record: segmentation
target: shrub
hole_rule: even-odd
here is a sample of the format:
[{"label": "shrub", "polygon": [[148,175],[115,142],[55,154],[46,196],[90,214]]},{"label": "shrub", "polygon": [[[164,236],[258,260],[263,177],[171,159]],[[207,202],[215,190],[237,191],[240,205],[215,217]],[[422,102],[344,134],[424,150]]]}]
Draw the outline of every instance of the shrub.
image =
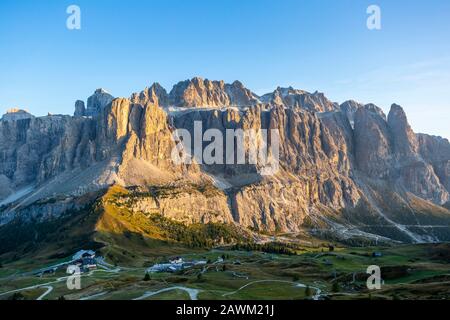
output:
[{"label": "shrub", "polygon": [[12,296],[10,296],[9,300],[25,300],[25,298],[23,294],[19,292],[14,293]]},{"label": "shrub", "polygon": [[340,291],[340,287],[338,282],[336,281],[335,281],[332,286],[332,292],[336,293]]},{"label": "shrub", "polygon": [[306,297],[310,297],[312,295],[311,290],[311,289],[308,284],[305,289],[305,295]]}]

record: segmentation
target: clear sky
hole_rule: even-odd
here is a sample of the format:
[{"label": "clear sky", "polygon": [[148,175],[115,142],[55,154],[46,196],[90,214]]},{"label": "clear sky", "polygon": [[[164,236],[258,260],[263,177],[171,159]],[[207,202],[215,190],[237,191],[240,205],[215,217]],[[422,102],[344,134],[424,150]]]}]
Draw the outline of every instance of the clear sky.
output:
[{"label": "clear sky", "polygon": [[[128,96],[158,80],[168,91],[178,81],[197,76],[228,81],[239,79],[249,88],[259,94],[274,90],[278,86],[292,86],[310,91],[321,90],[333,101],[342,102],[348,99],[375,103],[387,111],[393,102],[404,106],[414,130],[450,138],[450,1],[446,0],[205,0],[127,0],[0,0],[0,114],[10,107],[22,107],[37,115],[52,113],[73,113],[75,99],[85,100],[96,88],[103,87],[116,96]],[[381,7],[382,30],[371,31],[366,28],[367,8],[371,3]],[[81,9],[81,30],[66,29],[67,7],[76,3]]]}]

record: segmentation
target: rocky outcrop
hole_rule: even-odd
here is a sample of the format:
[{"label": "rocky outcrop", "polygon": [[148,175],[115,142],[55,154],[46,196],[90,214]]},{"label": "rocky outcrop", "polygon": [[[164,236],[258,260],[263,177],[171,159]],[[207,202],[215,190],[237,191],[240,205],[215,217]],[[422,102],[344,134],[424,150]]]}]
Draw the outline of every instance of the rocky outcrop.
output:
[{"label": "rocky outcrop", "polygon": [[154,83],[150,88],[146,88],[139,93],[133,93],[130,99],[132,103],[137,103],[142,105],[153,104],[159,106],[169,106],[169,97],[165,89],[158,83]]},{"label": "rocky outcrop", "polygon": [[75,102],[75,106],[74,117],[81,117],[86,115],[86,110],[84,101],[78,100]]},{"label": "rocky outcrop", "polygon": [[440,179],[436,174],[431,164],[425,161],[419,152],[419,143],[407,120],[406,114],[400,106],[393,104],[386,122],[378,109],[373,106],[360,108],[355,115],[355,154],[358,168],[370,178],[387,180],[397,183],[407,191],[427,200],[440,204],[447,202],[449,198],[448,192],[442,184]]},{"label": "rocky outcrop", "polygon": [[[236,222],[246,227],[261,230],[299,230],[304,220],[315,205],[322,204],[336,209],[355,206],[359,199],[358,188],[351,178],[352,160],[348,155],[353,151],[351,125],[342,113],[332,113],[320,116],[309,112],[301,112],[279,106],[268,111],[262,106],[254,106],[241,113],[232,109],[224,110],[190,112],[176,117],[173,122],[177,128],[185,128],[193,134],[193,121],[200,121],[204,129],[214,128],[224,133],[227,128],[242,129],[253,129],[258,133],[263,129],[278,129],[280,133],[280,171],[272,176],[262,177],[258,165],[202,165],[204,170],[222,179],[228,187],[233,215]],[[246,145],[246,154],[251,145]]]},{"label": "rocky outcrop", "polygon": [[431,164],[426,162],[419,153],[419,143],[415,134],[408,123],[406,115],[404,111],[400,106],[393,104],[388,117],[388,124],[390,131],[395,157],[395,161],[394,166],[400,166],[400,171],[401,181],[407,190],[422,198],[432,201],[439,204],[445,204],[449,199],[449,195],[447,191],[436,174]]},{"label": "rocky outcrop", "polygon": [[223,81],[213,81],[196,77],[190,80],[183,81],[174,86],[170,93],[170,104],[177,107],[185,107],[189,108],[198,107],[213,107],[218,108],[234,106],[248,106],[257,103],[258,99],[256,95],[246,88],[238,81],[236,81],[231,84],[227,84]]},{"label": "rocky outcrop", "polygon": [[12,109],[7,110],[6,114],[4,114],[0,120],[3,121],[15,121],[20,120],[31,119],[35,117],[23,109],[14,108]]},{"label": "rocky outcrop", "polygon": [[87,101],[87,106],[85,114],[86,116],[93,117],[97,116],[110,102],[115,98],[103,89],[97,89],[92,96],[89,97]]},{"label": "rocky outcrop", "polygon": [[65,125],[71,122],[71,117],[67,116],[63,117],[57,116],[48,116],[44,117],[6,122],[0,122],[0,159],[0,173],[9,178],[14,186],[22,186],[36,183],[39,179],[40,173],[43,170],[41,166],[44,160],[45,156],[59,146],[65,130]]},{"label": "rocky outcrop", "polygon": [[339,106],[333,103],[327,99],[323,93],[318,92],[312,93],[312,94],[302,90],[298,90],[291,87],[285,88],[278,87],[273,93],[267,94],[262,96],[260,100],[263,102],[268,103],[275,105],[279,105],[290,108],[297,107],[306,110],[316,112],[325,112],[337,110]]},{"label": "rocky outcrop", "polygon": [[345,114],[349,121],[352,126],[354,126],[355,115],[358,109],[362,108],[365,106],[364,105],[353,100],[348,100],[340,105],[340,110]]},{"label": "rocky outcrop", "polygon": [[159,214],[167,218],[188,224],[209,223],[232,223],[233,219],[228,202],[227,195],[222,191],[215,189],[211,184],[199,185],[188,183],[174,183],[169,186],[159,187],[154,187],[149,190],[132,191],[132,197],[126,199],[127,205],[134,213],[142,212]]},{"label": "rocky outcrop", "polygon": [[450,192],[450,144],[448,140],[444,138],[440,137],[423,134],[418,134],[417,138],[419,145],[419,152],[421,157],[426,161],[431,164],[434,170],[440,181],[445,187],[448,192]]},{"label": "rocky outcrop", "polygon": [[355,153],[355,157],[357,168],[370,178],[375,178],[384,179],[389,177],[392,160],[392,148],[389,136],[389,129],[385,119],[380,113],[380,109],[371,105],[358,109],[355,114],[354,133]]},{"label": "rocky outcrop", "polygon": [[399,159],[402,158],[417,158],[418,154],[418,148],[419,148],[416,136],[415,135],[408,122],[406,115],[404,111],[399,105],[393,104],[389,113],[388,118],[388,124],[393,143],[392,144],[394,151],[396,155]]}]

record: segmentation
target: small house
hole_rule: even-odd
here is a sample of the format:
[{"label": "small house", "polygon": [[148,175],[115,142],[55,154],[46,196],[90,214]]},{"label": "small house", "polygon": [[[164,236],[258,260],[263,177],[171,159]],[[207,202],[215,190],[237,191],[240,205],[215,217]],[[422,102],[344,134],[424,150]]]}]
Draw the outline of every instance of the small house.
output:
[{"label": "small house", "polygon": [[373,252],[372,255],[372,257],[382,257],[382,253],[380,252]]},{"label": "small house", "polygon": [[178,257],[174,258],[175,259],[169,261],[171,265],[172,264],[182,264],[184,262],[182,258],[181,257]]}]

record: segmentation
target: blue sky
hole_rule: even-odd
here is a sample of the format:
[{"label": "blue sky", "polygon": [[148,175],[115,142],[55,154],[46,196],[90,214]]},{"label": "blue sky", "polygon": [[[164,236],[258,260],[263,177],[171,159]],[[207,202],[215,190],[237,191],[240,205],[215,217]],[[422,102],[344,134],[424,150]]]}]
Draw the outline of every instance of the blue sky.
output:
[{"label": "blue sky", "polygon": [[[310,91],[321,90],[333,101],[342,102],[350,98],[363,102],[373,102],[388,111],[391,103],[402,104],[415,131],[450,137],[450,95],[450,1],[446,0],[370,0],[166,0],[162,1],[74,0],[0,0],[0,113],[11,107],[22,107],[37,115],[52,113],[73,113],[74,100],[87,98],[96,88],[103,87],[116,96],[127,96],[158,80],[168,91],[178,81],[197,76],[228,81],[239,79],[248,87],[259,94],[271,91],[278,86],[292,86]],[[380,5],[382,15],[382,30],[372,32],[366,28],[366,8],[372,4]],[[66,27],[66,7],[76,3],[81,9],[81,30],[70,31]]]}]

